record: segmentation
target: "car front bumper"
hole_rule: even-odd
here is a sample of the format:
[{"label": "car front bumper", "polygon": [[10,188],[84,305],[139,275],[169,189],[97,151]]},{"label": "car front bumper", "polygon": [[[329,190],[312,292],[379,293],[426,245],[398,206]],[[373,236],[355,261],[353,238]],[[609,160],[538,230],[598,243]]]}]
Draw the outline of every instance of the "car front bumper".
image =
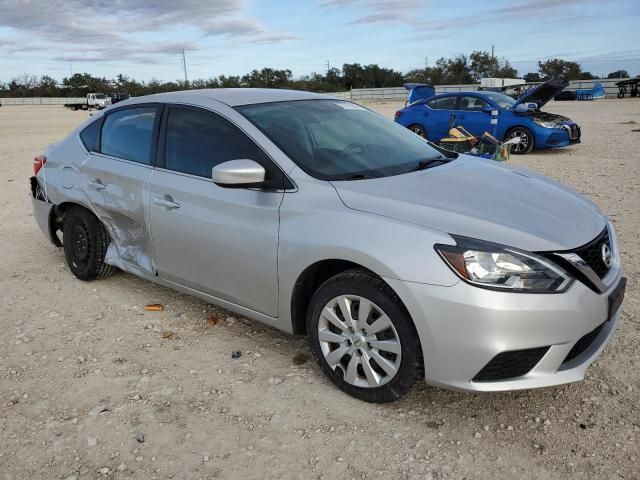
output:
[{"label": "car front bumper", "polygon": [[[608,290],[600,295],[576,280],[566,292],[559,294],[529,294],[502,292],[479,288],[461,281],[453,286],[448,287],[420,284],[385,278],[402,299],[414,320],[423,350],[426,382],[432,385],[462,391],[505,391],[543,387],[579,381],[584,378],[587,368],[600,354],[615,330],[619,316],[619,311],[609,318],[609,297],[622,279],[619,274]],[[501,354],[514,351],[542,352],[525,374],[507,378],[478,380],[479,373]],[[580,352],[567,362],[569,353]]]},{"label": "car front bumper", "polygon": [[536,133],[536,145],[540,148],[546,148],[563,147],[581,142],[581,128],[576,124],[573,123],[569,124],[562,124],[562,128],[548,128],[538,127]]}]

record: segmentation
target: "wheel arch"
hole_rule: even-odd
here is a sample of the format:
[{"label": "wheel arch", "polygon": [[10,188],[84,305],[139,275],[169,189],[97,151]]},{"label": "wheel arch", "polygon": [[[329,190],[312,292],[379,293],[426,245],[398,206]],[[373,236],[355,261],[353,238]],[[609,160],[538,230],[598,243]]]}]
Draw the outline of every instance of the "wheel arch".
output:
[{"label": "wheel arch", "polygon": [[56,205],[50,210],[49,225],[51,236],[55,246],[62,247],[63,245],[62,241],[58,235],[63,229],[64,215],[69,209],[77,207],[82,208],[95,215],[91,210],[84,205],[70,201],[66,201]]},{"label": "wheel arch", "polygon": [[518,124],[510,126],[506,128],[503,136],[503,140],[507,140],[511,132],[516,129],[521,128],[525,129],[529,131],[531,135],[532,145],[530,151],[537,150],[539,142],[537,137],[538,133],[537,129],[533,126],[519,123]]}]

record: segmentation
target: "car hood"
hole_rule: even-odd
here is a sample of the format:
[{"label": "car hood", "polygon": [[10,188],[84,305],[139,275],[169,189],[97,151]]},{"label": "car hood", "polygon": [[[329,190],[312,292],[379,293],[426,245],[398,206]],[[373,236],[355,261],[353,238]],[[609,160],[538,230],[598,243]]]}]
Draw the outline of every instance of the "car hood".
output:
[{"label": "car hood", "polygon": [[448,164],[426,170],[384,178],[354,181],[338,181],[332,182],[344,204],[351,209],[385,216],[449,233],[498,243],[531,251],[548,251],[569,250],[588,243],[604,229],[607,221],[597,207],[583,196],[559,183],[520,168],[462,155],[458,159]]},{"label": "car hood", "polygon": [[551,100],[556,95],[567,87],[569,83],[565,77],[561,76],[562,77],[553,78],[533,88],[529,89],[517,99],[516,103],[512,107],[513,111],[518,104],[533,102],[537,104],[538,108],[539,109]]}]

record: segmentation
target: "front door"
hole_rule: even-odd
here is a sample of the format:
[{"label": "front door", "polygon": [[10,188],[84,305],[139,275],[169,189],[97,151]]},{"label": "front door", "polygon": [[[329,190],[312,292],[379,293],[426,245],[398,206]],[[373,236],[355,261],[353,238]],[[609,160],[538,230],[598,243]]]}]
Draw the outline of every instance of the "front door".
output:
[{"label": "front door", "polygon": [[143,105],[114,111],[106,115],[102,123],[99,141],[93,146],[83,165],[81,181],[85,183],[84,190],[94,212],[107,228],[111,238],[111,244],[107,254],[107,262],[130,272],[145,275],[152,275],[155,271],[152,246],[147,219],[147,208],[148,183],[152,170],[152,160],[155,153],[156,136],[160,113],[160,107],[152,105]]},{"label": "front door", "polygon": [[264,166],[268,176],[276,166],[259,147],[237,127],[224,118],[209,111],[191,107],[169,106],[161,135],[159,158],[159,168],[153,171],[150,182],[150,222],[156,256],[158,275],[165,279],[273,317],[278,313],[277,247],[279,223],[279,208],[284,192],[242,188],[224,188],[212,183],[211,172],[215,165],[232,159],[251,159]]}]

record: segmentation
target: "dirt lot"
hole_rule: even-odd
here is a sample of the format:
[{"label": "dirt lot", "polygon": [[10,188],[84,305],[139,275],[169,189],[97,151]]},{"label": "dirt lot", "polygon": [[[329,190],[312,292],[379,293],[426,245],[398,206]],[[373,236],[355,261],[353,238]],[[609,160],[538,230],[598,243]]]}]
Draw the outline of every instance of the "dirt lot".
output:
[{"label": "dirt lot", "polygon": [[[330,385],[310,359],[305,339],[289,337],[196,300],[122,273],[102,282],[82,283],[69,274],[62,251],[46,243],[32,218],[27,186],[33,158],[48,143],[64,136],[88,114],[55,107],[0,107],[0,470],[2,479],[111,478],[319,478],[392,479],[599,478],[640,479],[640,206],[640,132],[640,99],[553,103],[547,110],[565,113],[582,124],[584,143],[564,150],[540,152],[513,161],[559,179],[591,197],[615,221],[629,284],[620,328],[608,348],[590,370],[586,382],[544,390],[502,394],[468,395],[418,385],[404,400],[388,405],[370,405],[351,399]],[[162,303],[167,307],[161,312],[146,312],[145,304]],[[391,116],[398,105],[384,104],[374,107]],[[231,359],[231,351],[242,351],[241,359]]]}]

